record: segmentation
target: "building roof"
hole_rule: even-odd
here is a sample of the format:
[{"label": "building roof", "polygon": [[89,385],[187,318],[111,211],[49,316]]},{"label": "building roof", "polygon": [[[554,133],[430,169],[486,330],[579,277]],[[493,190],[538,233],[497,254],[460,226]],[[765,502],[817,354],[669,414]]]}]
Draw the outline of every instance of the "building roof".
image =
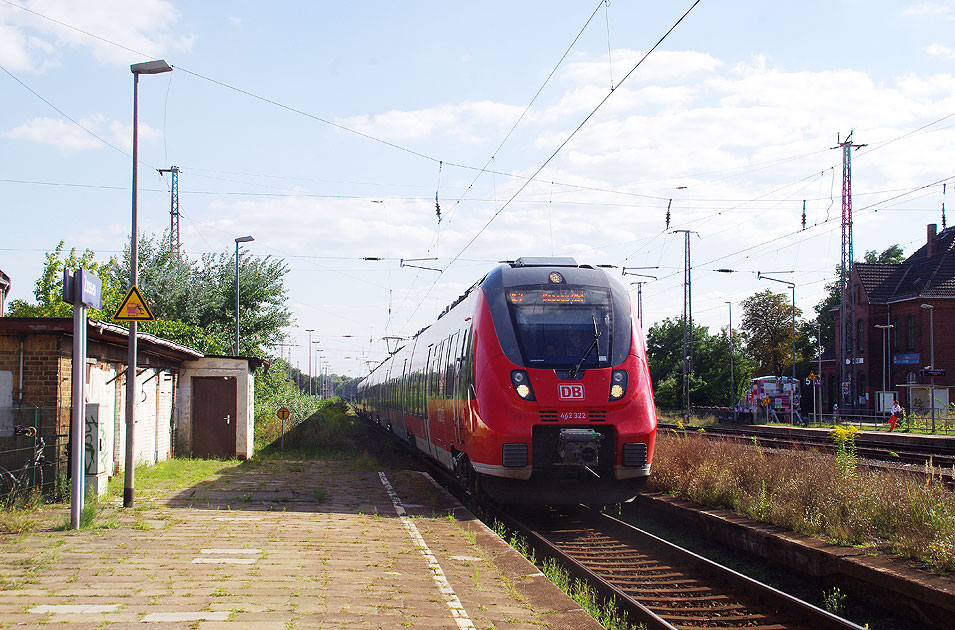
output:
[{"label": "building roof", "polygon": [[[53,318],[5,317],[0,319],[0,334],[8,333],[19,334],[73,334],[73,318]],[[143,349],[172,359],[185,360],[197,359],[205,356],[202,352],[147,333],[137,332],[137,341],[143,345]],[[113,344],[128,344],[129,331],[124,327],[109,323],[95,320],[88,320],[87,334],[88,339]]]},{"label": "building roof", "polygon": [[855,263],[854,267],[870,301],[877,303],[889,303],[921,298],[955,298],[955,226],[946,229],[936,235],[932,224],[929,228],[927,243],[901,263],[895,264],[873,263]]}]

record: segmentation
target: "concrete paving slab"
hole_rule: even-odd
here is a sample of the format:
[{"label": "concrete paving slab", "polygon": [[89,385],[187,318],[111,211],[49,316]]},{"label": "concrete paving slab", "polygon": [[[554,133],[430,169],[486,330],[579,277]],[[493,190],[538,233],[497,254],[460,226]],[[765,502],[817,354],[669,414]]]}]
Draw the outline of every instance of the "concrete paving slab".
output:
[{"label": "concrete paving slab", "polygon": [[[600,628],[577,605],[541,576],[538,570],[420,473],[401,471],[385,475],[405,514],[400,514],[377,471],[356,472],[338,463],[265,461],[240,463],[227,472],[130,511],[111,505],[102,512],[116,527],[78,532],[49,531],[0,538],[0,625],[39,626],[67,619],[49,606],[122,604],[118,610],[99,613],[88,621],[70,614],[70,629],[97,625],[184,628],[311,628],[512,628],[534,626],[555,628]],[[327,500],[313,500],[319,486]],[[152,521],[162,521],[163,527],[142,526]],[[44,605],[46,612],[26,613]]]}]

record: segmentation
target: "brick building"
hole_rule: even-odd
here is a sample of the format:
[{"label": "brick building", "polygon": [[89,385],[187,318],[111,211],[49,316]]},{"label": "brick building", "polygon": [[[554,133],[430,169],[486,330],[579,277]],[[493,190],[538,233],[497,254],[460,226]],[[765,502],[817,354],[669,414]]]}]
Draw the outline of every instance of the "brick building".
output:
[{"label": "brick building", "polygon": [[[885,391],[891,391],[906,409],[921,412],[930,409],[930,377],[922,374],[922,369],[930,365],[934,340],[935,368],[946,369],[946,376],[935,376],[936,409],[948,409],[948,387],[955,384],[955,336],[951,332],[955,327],[955,226],[937,233],[937,225],[927,225],[926,244],[900,264],[855,263],[852,269],[856,322],[852,329],[855,336],[856,364],[847,370],[856,398],[853,407],[863,413],[879,413],[878,394],[885,378]],[[833,360],[823,367],[825,408],[841,400],[839,362]],[[833,311],[836,336],[834,356],[841,361],[842,335],[845,331],[838,308]],[[880,330],[877,325],[892,327]]]},{"label": "brick building", "polygon": [[[253,358],[205,357],[201,352],[155,336],[142,333],[138,334],[136,428],[135,451],[138,463],[157,463],[177,454],[217,455],[247,457],[252,455],[254,369],[264,362]],[[15,425],[35,426],[47,444],[46,457],[57,462],[58,474],[66,474],[69,449],[72,397],[72,318],[0,318],[0,452],[14,453],[24,438],[13,436]],[[105,322],[88,321],[88,344],[85,370],[86,470],[100,491],[107,479],[125,466],[125,406],[128,351],[128,330]],[[23,462],[0,462],[7,467]]]},{"label": "brick building", "polygon": [[11,278],[0,270],[0,317],[3,317],[5,313],[5,306],[6,300],[11,288]]}]

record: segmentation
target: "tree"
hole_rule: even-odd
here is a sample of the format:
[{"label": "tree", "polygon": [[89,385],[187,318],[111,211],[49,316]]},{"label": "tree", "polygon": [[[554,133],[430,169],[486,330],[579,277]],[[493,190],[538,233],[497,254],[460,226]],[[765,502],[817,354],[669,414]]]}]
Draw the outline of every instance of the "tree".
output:
[{"label": "tree", "polygon": [[[291,324],[291,313],[285,305],[287,298],[284,279],[288,269],[284,261],[269,257],[259,258],[240,255],[239,266],[240,354],[255,354],[282,341],[281,329]],[[235,255],[221,254],[204,254],[192,277],[194,308],[192,323],[234,345],[235,327]]]},{"label": "tree", "polygon": [[[192,282],[193,268],[188,258],[172,251],[167,233],[158,239],[153,235],[140,237],[138,248],[138,263],[137,286],[153,314],[157,319],[182,321],[192,323],[194,310]],[[129,289],[130,265],[131,256],[128,244],[124,249],[122,261],[112,267],[115,283],[122,288],[123,296]]]},{"label": "tree", "polygon": [[[801,310],[793,306],[786,295],[767,289],[741,301],[744,314],[741,328],[749,358],[754,362],[758,375],[767,375],[782,376],[785,369],[793,366],[793,339],[792,322],[794,307],[798,330]],[[800,360],[797,351],[796,363]]]},{"label": "tree", "polygon": [[[193,262],[171,251],[166,237],[143,236],[140,240],[138,286],[157,321],[143,322],[140,329],[210,354],[224,354],[233,346],[235,330],[235,256],[227,254],[205,254],[199,262]],[[291,323],[291,314],[285,305],[287,297],[283,281],[288,268],[282,260],[244,256],[239,259],[241,354],[264,356],[266,348],[281,340],[281,329]],[[36,305],[15,299],[10,306],[10,316],[39,317],[66,317],[72,314],[71,306],[61,301],[63,268],[86,267],[103,280],[103,309],[90,311],[89,318],[110,321],[129,288],[130,253],[128,246],[120,262],[114,258],[105,263],[95,262],[93,252],[87,250],[79,257],[73,249],[64,260],[62,240],[54,251],[49,253],[35,290]]]},{"label": "tree", "polygon": [[[730,394],[729,360],[729,341],[725,331],[718,335],[710,335],[708,327],[693,325],[693,369],[689,380],[691,404],[695,406],[725,406],[736,397]],[[653,325],[647,333],[647,358],[657,404],[662,408],[679,408],[683,406],[683,318],[669,318]],[[740,339],[734,335],[734,378],[738,393],[742,382],[748,379],[747,365],[742,356]]]},{"label": "tree", "polygon": [[889,264],[899,264],[905,261],[905,257],[902,248],[897,244],[893,244],[882,252],[877,254],[876,250],[867,250],[864,256],[864,263]]},{"label": "tree", "polygon": [[104,264],[94,261],[95,253],[87,248],[79,257],[74,247],[64,258],[64,241],[61,239],[54,251],[46,254],[44,266],[40,276],[35,283],[34,295],[36,299],[36,304],[30,304],[22,300],[14,300],[9,304],[8,317],[71,317],[73,313],[73,305],[63,301],[63,269],[75,270],[82,268],[89,270],[102,280],[102,309],[88,309],[88,317],[92,319],[108,320],[119,305],[123,295],[123,289],[114,282],[114,273],[115,261],[111,260]]}]

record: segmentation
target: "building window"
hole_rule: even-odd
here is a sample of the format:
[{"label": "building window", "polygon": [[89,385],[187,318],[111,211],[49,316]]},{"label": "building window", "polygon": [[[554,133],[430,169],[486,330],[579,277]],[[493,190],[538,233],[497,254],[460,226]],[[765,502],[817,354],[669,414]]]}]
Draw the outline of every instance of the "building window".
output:
[{"label": "building window", "polygon": [[862,319],[857,320],[857,354],[862,354],[864,351],[864,323]]},{"label": "building window", "polygon": [[891,340],[891,347],[893,351],[897,351],[899,346],[898,344],[899,334],[899,321],[897,317],[892,319]]},{"label": "building window", "polygon": [[857,393],[858,399],[860,405],[865,405],[867,401],[867,381],[865,372],[859,372],[857,379],[858,385],[858,389]]},{"label": "building window", "polygon": [[915,325],[914,316],[908,315],[906,322],[907,346],[908,349],[914,349],[915,345]]}]

